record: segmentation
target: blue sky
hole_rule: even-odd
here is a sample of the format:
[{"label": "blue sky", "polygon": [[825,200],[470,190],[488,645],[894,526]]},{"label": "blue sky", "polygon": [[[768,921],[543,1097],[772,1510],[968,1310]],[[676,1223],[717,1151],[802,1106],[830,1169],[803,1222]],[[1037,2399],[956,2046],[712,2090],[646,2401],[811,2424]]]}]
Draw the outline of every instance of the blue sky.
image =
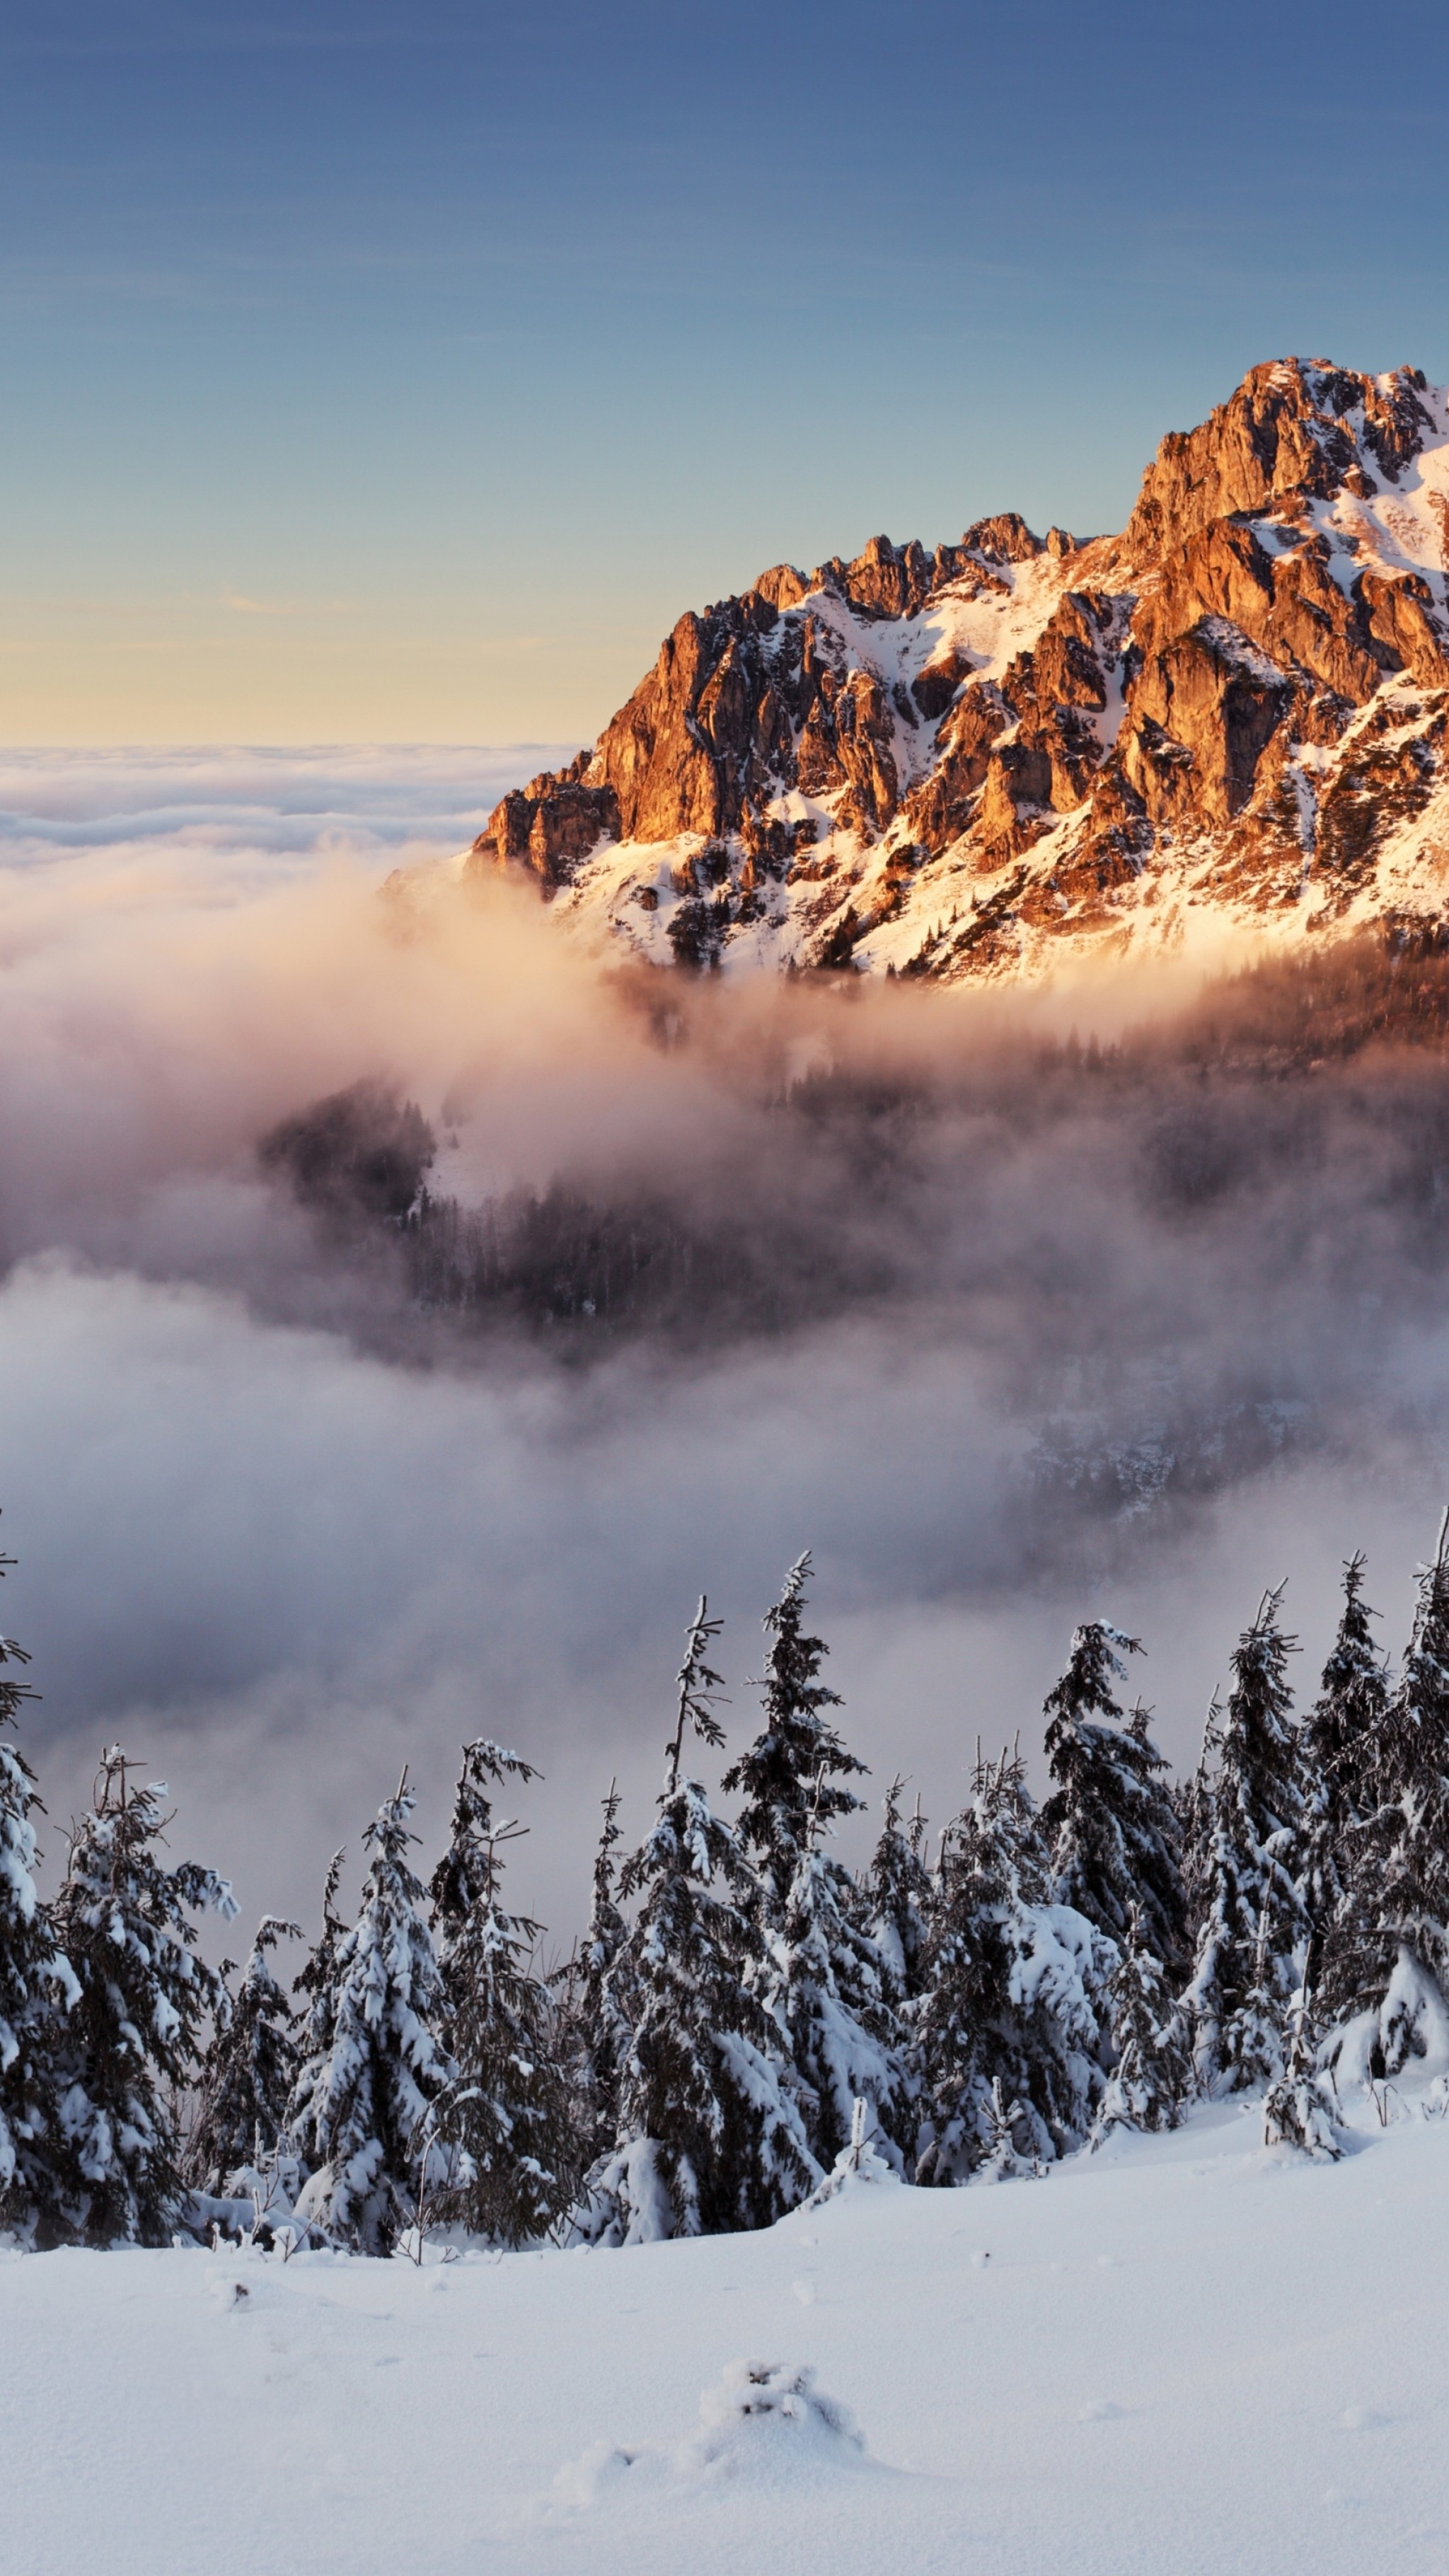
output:
[{"label": "blue sky", "polygon": [[1004,505],[1085,531],[1120,523],[1156,438],[1201,416],[1255,360],[1292,350],[1449,376],[1445,182],[1449,22],[1441,8],[1103,7],[745,2],[733,8],[316,0],[242,7],[13,0],[0,17],[0,738],[11,740],[584,740],[613,711],[680,610],[741,586],[768,561],[852,550],[877,529],[935,540]]}]

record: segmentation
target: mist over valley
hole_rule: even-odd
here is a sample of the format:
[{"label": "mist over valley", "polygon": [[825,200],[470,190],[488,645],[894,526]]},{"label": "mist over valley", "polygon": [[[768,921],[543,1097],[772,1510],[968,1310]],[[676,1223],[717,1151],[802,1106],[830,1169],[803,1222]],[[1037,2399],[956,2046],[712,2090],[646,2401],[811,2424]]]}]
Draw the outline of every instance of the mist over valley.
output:
[{"label": "mist over valley", "polygon": [[1446,1406],[1443,973],[1434,957],[1337,950],[1332,965],[1110,976],[1019,997],[632,974],[601,980],[520,890],[423,867],[405,901],[380,891],[415,809],[439,817],[438,854],[467,837],[468,762],[366,757],[299,786],[296,761],[206,764],[109,757],[88,776],[11,756],[4,903],[3,1400],[11,1618],[35,1652],[41,1748],[56,1814],[83,1797],[100,1743],[118,1736],[158,1768],[251,1907],[315,1910],[318,1852],[355,1834],[406,1757],[437,1816],[461,1739],[483,1729],[519,1746],[546,1774],[515,1875],[557,1944],[574,1936],[599,1794],[617,1771],[636,1821],[648,1812],[681,1624],[701,1588],[724,1613],[731,1730],[748,1724],[760,1611],[806,1544],[852,1743],[885,1779],[902,1767],[944,1818],[980,1737],[1036,1747],[1040,1699],[1080,1614],[1112,1615],[1147,1638],[1142,1684],[1171,1757],[1193,1760],[1207,1696],[1263,1584],[1285,1575],[1310,1664],[1327,1637],[1340,1558],[1361,1542],[1394,1638],[1438,1504]]}]

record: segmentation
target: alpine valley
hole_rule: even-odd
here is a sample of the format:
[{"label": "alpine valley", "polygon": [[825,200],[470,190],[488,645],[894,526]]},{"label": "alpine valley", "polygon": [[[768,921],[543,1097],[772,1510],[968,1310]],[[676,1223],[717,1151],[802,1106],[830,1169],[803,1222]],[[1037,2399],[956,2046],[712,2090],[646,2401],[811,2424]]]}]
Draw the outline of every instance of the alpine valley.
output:
[{"label": "alpine valley", "polygon": [[650,671],[592,748],[501,799],[464,870],[530,872],[559,921],[614,958],[733,971],[753,966],[965,981],[1037,979],[1077,956],[1163,952],[1235,932],[1262,946],[1323,945],[1367,929],[1401,952],[1440,944],[1449,864],[1449,395],[1411,366],[1380,376],[1292,358],[1256,367],[1202,426],[1163,439],[1122,534],[1081,540],[1055,527],[1039,538],[1014,511],[976,522],[956,544],[870,542],[852,562],[773,566],[740,595],[679,618]]}]

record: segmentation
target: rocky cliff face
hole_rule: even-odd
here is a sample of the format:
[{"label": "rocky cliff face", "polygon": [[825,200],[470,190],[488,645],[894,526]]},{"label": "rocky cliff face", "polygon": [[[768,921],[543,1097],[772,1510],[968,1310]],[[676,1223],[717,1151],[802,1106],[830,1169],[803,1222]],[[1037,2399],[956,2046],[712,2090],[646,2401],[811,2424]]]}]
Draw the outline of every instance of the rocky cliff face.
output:
[{"label": "rocky cliff face", "polygon": [[469,864],[530,868],[563,918],[616,952],[695,966],[770,964],[961,979],[1040,973],[1070,949],[1173,944],[1204,922],[1233,922],[1276,940],[1372,924],[1423,941],[1449,935],[1449,401],[1412,368],[1375,378],[1317,361],[1260,366],[1200,428],[1164,439],[1123,534],[1081,543],[1056,528],[1039,540],[1014,513],[980,522],[934,552],[877,538],[854,561],[772,568],[741,596],[684,616],[592,752],[502,801]]}]

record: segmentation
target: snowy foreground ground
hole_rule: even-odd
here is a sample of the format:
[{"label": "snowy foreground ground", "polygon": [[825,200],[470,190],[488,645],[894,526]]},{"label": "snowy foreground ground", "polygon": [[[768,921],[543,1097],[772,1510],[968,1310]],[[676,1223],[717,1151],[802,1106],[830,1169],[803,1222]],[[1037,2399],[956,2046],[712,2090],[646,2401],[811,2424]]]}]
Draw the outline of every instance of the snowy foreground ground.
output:
[{"label": "snowy foreground ground", "polygon": [[[1442,2569],[1449,2558],[1449,2121],[1406,2116],[1335,2167],[1264,2155],[1251,2112],[1212,2110],[1175,2137],[1068,2164],[1046,2179],[936,2193],[863,2183],[765,2234],[609,2253],[572,2252],[412,2264],[187,2252],[0,2256],[0,2571],[7,2576],[307,2576],[311,2573],[692,2576],[934,2576],[934,2571],[1132,2576]],[[742,2417],[723,2383],[741,2357],[814,2368],[817,2388],[857,2418],[863,2451],[810,2408]]]}]

